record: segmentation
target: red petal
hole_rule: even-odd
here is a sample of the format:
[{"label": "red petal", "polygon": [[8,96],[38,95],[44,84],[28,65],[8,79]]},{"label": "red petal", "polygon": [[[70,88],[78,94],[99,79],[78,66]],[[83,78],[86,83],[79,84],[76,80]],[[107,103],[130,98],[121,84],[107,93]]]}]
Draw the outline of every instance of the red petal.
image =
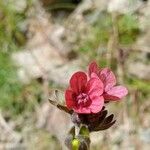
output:
[{"label": "red petal", "polygon": [[75,106],[75,102],[73,98],[73,93],[74,95],[73,91],[69,90],[66,90],[65,94],[66,104],[69,109],[73,108]]},{"label": "red petal", "polygon": [[89,96],[92,97],[98,96],[102,95],[102,94],[104,90],[104,86],[102,82],[99,78],[95,77],[93,78],[92,78],[88,81],[86,90]]},{"label": "red petal", "polygon": [[90,108],[92,113],[97,113],[101,111],[104,105],[104,100],[103,96],[98,96],[94,98],[93,97],[91,105],[88,107]]},{"label": "red petal", "polygon": [[91,109],[87,107],[78,107],[80,108],[76,108],[72,109],[77,113],[82,114],[90,114],[91,113]]},{"label": "red petal", "polygon": [[98,67],[95,61],[93,62],[89,65],[88,74],[90,77],[92,73],[96,73],[97,74],[99,69],[98,68]]},{"label": "red petal", "polygon": [[70,86],[73,91],[77,94],[85,89],[85,88],[87,81],[87,75],[83,72],[77,72],[73,74],[70,80]]},{"label": "red petal", "polygon": [[121,86],[116,86],[114,87],[108,91],[107,92],[107,93],[103,95],[105,100],[113,100],[111,101],[119,100],[128,94],[128,91],[125,87]]},{"label": "red petal", "polygon": [[110,69],[106,68],[102,69],[99,73],[99,76],[103,83],[104,83],[105,91],[106,92],[110,89],[115,85],[116,85],[116,79],[114,74]]},{"label": "red petal", "polygon": [[102,109],[104,105],[104,98],[101,96],[97,96],[99,97],[95,97],[92,102],[90,106],[86,107],[74,107],[73,110],[77,113],[84,114],[97,113],[102,110]]}]

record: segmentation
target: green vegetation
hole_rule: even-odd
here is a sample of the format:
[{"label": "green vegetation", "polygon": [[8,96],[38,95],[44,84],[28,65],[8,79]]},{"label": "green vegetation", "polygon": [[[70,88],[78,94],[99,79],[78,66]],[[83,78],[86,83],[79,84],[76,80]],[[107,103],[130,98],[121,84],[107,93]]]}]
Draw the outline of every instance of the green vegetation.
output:
[{"label": "green vegetation", "polygon": [[[17,75],[16,68],[11,59],[11,56],[12,52],[20,50],[22,45],[24,45],[26,40],[23,31],[21,31],[20,25],[25,19],[25,14],[20,12],[18,12],[14,9],[14,5],[10,2],[7,2],[3,0],[1,1],[0,2],[0,108],[13,116],[20,114],[26,110],[32,110],[33,108],[34,103],[36,102],[34,97],[36,91],[37,91],[36,87],[37,83],[32,85],[32,84],[28,87],[24,87],[19,81]],[[28,94],[32,93],[32,99],[31,96],[25,96],[25,92],[30,93]]]},{"label": "green vegetation", "polygon": [[10,54],[1,52],[0,55],[0,78],[0,108],[8,112],[6,113],[10,113],[12,116],[21,114],[25,111],[32,111],[34,107],[37,102],[37,99],[40,99],[40,97],[39,93],[41,93],[40,87],[38,83],[36,81],[27,86],[23,86],[19,81],[17,76],[16,69],[11,60],[10,56],[11,52]]},{"label": "green vegetation", "polygon": [[118,24],[119,36],[120,42],[121,44],[125,44],[126,45],[131,44],[136,40],[137,36],[139,33],[139,28],[138,21],[135,15],[131,15],[129,14],[127,15],[121,16],[118,20]]},{"label": "green vegetation", "polygon": [[101,46],[106,45],[109,39],[110,34],[112,29],[112,25],[111,16],[108,14],[104,13],[100,15],[99,20],[98,20],[91,25],[90,29],[90,33],[88,33],[88,38],[86,38],[86,40],[81,42],[79,50],[82,52],[86,52],[96,49],[101,45]]},{"label": "green vegetation", "polygon": [[[91,27],[91,29],[88,37],[84,42],[83,40],[79,49],[82,52],[87,52],[92,50],[93,49],[97,49],[100,45],[103,46],[107,44],[111,34],[112,34],[113,26],[111,15],[105,12],[101,14],[100,14],[99,18],[96,22],[95,21]],[[139,27],[137,19],[135,15],[122,15],[117,17],[116,27],[118,28],[119,39],[119,43],[124,45],[128,45],[134,43],[139,33]]]},{"label": "green vegetation", "polygon": [[135,77],[134,77],[127,79],[127,83],[130,87],[131,88],[137,89],[138,90],[145,95],[146,93],[146,95],[149,94],[150,89],[149,82],[147,81],[142,80]]},{"label": "green vegetation", "polygon": [[24,44],[25,40],[25,39],[23,35],[19,26],[21,22],[25,19],[25,15],[16,11],[13,6],[9,1],[9,3],[3,0],[1,1],[0,2],[0,43],[1,47],[0,51],[3,52],[7,52],[9,53],[15,50],[16,50],[19,45]]}]

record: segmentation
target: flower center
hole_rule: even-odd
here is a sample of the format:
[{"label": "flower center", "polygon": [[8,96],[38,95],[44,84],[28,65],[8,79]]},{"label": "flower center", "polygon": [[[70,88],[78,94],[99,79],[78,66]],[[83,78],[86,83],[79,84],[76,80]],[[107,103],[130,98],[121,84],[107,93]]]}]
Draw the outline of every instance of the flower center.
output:
[{"label": "flower center", "polygon": [[77,103],[80,105],[84,105],[84,106],[88,103],[89,99],[89,96],[87,94],[83,93],[82,93],[78,95],[77,98]]}]

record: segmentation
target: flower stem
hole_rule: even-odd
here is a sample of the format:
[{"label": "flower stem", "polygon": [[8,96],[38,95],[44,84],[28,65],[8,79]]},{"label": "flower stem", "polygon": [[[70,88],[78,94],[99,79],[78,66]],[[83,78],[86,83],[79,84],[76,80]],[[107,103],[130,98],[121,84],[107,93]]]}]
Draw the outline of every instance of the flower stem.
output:
[{"label": "flower stem", "polygon": [[78,136],[79,132],[80,129],[79,129],[78,125],[75,125],[75,137]]}]

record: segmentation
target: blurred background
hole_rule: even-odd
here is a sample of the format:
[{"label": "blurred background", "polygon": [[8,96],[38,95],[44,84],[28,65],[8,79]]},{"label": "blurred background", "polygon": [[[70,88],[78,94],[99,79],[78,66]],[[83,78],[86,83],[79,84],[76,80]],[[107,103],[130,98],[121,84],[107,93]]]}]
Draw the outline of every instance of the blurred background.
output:
[{"label": "blurred background", "polygon": [[70,116],[56,109],[48,103],[48,99],[52,94],[55,88],[63,92],[68,85],[69,79],[73,72],[80,70],[87,70],[87,66],[91,60],[96,60],[100,67],[109,67],[116,73],[118,80],[118,84],[122,84],[128,87],[129,94],[122,102],[107,104],[110,114],[112,111],[117,119],[117,123],[109,130],[91,134],[91,149],[96,150],[150,150],[150,46],[150,1],[146,0],[0,0],[0,150],[25,150],[58,150],[65,149],[64,142],[65,137],[71,125]]}]

